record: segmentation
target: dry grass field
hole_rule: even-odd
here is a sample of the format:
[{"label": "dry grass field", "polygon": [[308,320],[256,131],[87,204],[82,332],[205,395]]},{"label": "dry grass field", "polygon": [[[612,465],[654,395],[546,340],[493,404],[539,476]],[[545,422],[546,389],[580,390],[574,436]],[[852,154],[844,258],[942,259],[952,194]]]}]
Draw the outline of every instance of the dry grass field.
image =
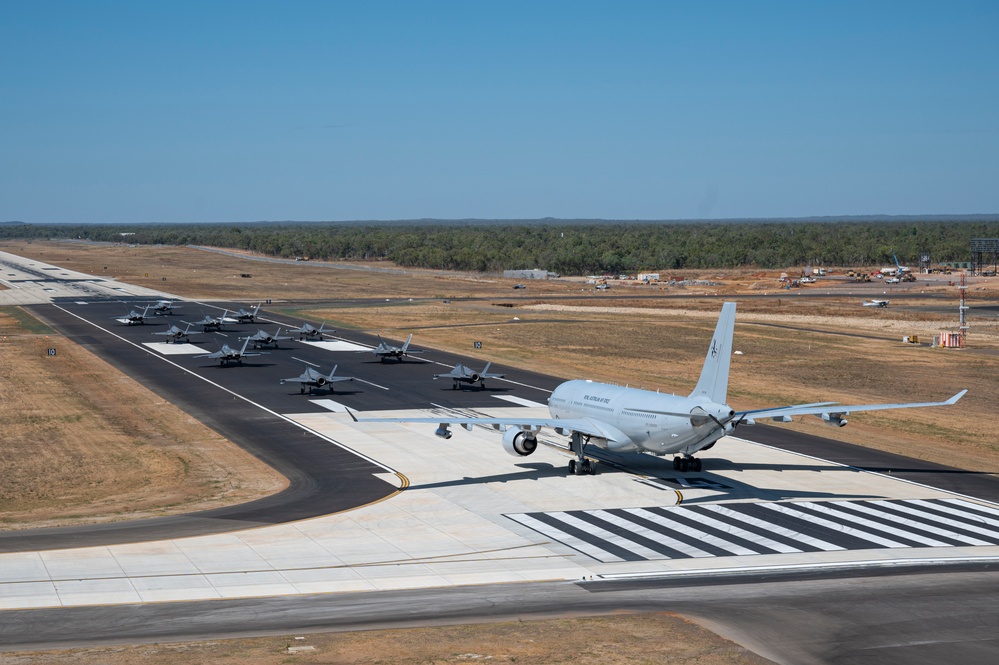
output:
[{"label": "dry grass field", "polygon": [[[0,415],[4,424],[0,460],[0,528],[8,529],[121,520],[202,509],[249,500],[281,490],[288,482],[279,474],[87,351],[51,333],[18,308],[0,308]],[[47,348],[56,348],[57,356],[47,356]]]},{"label": "dry grass field", "polygon": [[190,665],[276,665],[287,663],[342,665],[367,664],[416,665],[490,663],[604,665],[643,664],[722,665],[763,665],[771,662],[674,614],[657,613],[424,628],[288,636],[175,644],[161,644],[42,652],[30,654],[0,653],[0,665],[31,663],[87,665],[173,665],[180,662]]}]

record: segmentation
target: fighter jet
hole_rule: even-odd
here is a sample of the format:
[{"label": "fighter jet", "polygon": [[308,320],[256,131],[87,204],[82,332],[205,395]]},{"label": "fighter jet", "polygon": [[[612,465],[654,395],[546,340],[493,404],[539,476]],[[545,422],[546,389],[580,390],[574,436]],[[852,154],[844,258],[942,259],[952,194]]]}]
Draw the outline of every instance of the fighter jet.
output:
[{"label": "fighter jet", "polygon": [[264,345],[273,345],[274,348],[278,348],[278,341],[291,340],[291,336],[280,336],[281,329],[279,326],[276,332],[272,335],[259,328],[254,335],[247,337],[241,337],[241,338],[253,343],[254,348],[259,348]]},{"label": "fighter jet", "polygon": [[864,307],[877,307],[884,308],[888,306],[890,301],[888,300],[881,300],[876,299],[869,301],[864,301],[863,304]]},{"label": "fighter jet", "polygon": [[152,306],[154,314],[159,315],[165,315],[172,314],[174,308],[181,308],[175,305],[171,300],[160,300]]},{"label": "fighter jet", "polygon": [[151,333],[155,335],[168,336],[167,343],[169,343],[171,339],[176,343],[185,338],[189,341],[190,329],[193,324],[188,322],[186,329],[181,329],[175,325],[171,325],[167,331]]},{"label": "fighter jet", "polygon": [[328,332],[324,332],[325,322],[317,329],[307,322],[304,322],[300,328],[294,329],[290,329],[289,332],[294,332],[299,334],[300,341],[307,339],[322,339],[324,335],[335,333],[337,331]]},{"label": "fighter jet", "polygon": [[128,314],[122,317],[114,317],[116,321],[129,325],[136,324],[144,324],[145,320],[149,315],[150,306],[146,306],[141,314],[132,309]]},{"label": "fighter jet", "polygon": [[379,335],[379,345],[372,350],[373,353],[379,356],[380,361],[384,361],[388,357],[396,358],[401,363],[404,356],[415,353],[422,353],[422,350],[409,350],[409,345],[412,339],[413,334],[411,334],[401,348],[385,343]]},{"label": "fighter jet", "polygon": [[247,323],[253,323],[260,309],[261,305],[259,302],[258,304],[252,311],[248,311],[241,308],[232,316],[235,318],[224,318],[223,320],[228,322]]},{"label": "fighter jet", "polygon": [[505,374],[489,373],[491,363],[490,361],[481,372],[476,372],[465,366],[460,362],[449,372],[441,374],[435,374],[433,379],[446,378],[450,378],[453,384],[452,389],[457,389],[460,383],[466,383],[470,384],[479,383],[481,389],[485,389],[485,378],[504,378]]},{"label": "fighter jet", "polygon": [[300,389],[301,394],[305,394],[307,386],[310,393],[316,388],[328,389],[331,394],[335,392],[332,383],[346,381],[353,381],[354,377],[340,376],[334,376],[338,366],[334,366],[329,375],[325,375],[311,367],[306,367],[304,373],[298,377],[280,380],[282,385],[287,382],[295,382],[301,384]]},{"label": "fighter jet", "polygon": [[184,322],[190,325],[201,326],[203,327],[203,332],[216,331],[220,331],[224,322],[233,320],[228,318],[228,310],[225,310],[223,315],[219,317],[213,317],[210,315],[205,314],[202,320],[195,322]]},{"label": "fighter jet", "polygon": [[213,353],[195,356],[193,358],[203,358],[218,359],[221,366],[225,366],[230,362],[235,362],[242,366],[242,359],[245,357],[264,355],[260,352],[249,352],[246,350],[249,343],[248,337],[240,350],[233,349],[226,344],[223,344],[219,351]]}]

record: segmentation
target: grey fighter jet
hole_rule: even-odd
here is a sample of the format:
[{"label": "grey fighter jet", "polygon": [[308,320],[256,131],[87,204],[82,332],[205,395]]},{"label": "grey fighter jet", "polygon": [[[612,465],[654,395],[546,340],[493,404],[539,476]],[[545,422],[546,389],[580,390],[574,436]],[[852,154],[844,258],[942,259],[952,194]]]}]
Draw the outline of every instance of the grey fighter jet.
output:
[{"label": "grey fighter jet", "polygon": [[195,356],[193,358],[207,358],[219,360],[221,366],[224,366],[231,362],[235,362],[241,366],[244,357],[263,355],[261,352],[249,352],[246,350],[250,339],[246,339],[241,349],[237,350],[230,347],[226,344],[223,344],[219,351],[213,353]]},{"label": "grey fighter jet", "polygon": [[186,338],[189,340],[190,330],[192,323],[187,323],[187,327],[182,329],[175,325],[171,325],[168,330],[161,332],[155,332],[151,334],[168,337],[167,342],[168,344],[172,339],[175,344],[176,343]]},{"label": "grey fighter jet", "polygon": [[234,313],[233,317],[224,317],[224,321],[228,322],[247,323],[253,323],[260,310],[261,303],[259,303],[253,310],[249,311],[240,308],[237,312]]},{"label": "grey fighter jet", "polygon": [[485,378],[496,379],[504,378],[505,374],[494,373],[490,373],[491,362],[490,361],[481,372],[476,372],[465,366],[460,362],[449,372],[441,374],[435,374],[433,379],[451,379],[453,384],[452,389],[457,389],[461,383],[465,383],[472,384],[479,383],[481,389],[485,389]]},{"label": "grey fighter jet", "polygon": [[280,336],[281,329],[279,326],[273,335],[259,328],[254,335],[240,338],[252,342],[254,348],[259,348],[265,345],[273,345],[274,348],[278,348],[278,342],[294,339],[291,336]]},{"label": "grey fighter jet", "polygon": [[400,348],[384,342],[379,335],[379,345],[370,351],[379,356],[379,360],[383,361],[388,357],[396,358],[400,362],[402,362],[403,357],[415,353],[422,353],[422,350],[410,350],[409,347],[413,336],[411,333],[405,343]]},{"label": "grey fighter jet", "polygon": [[282,385],[287,382],[300,383],[300,393],[305,394],[307,387],[310,393],[316,388],[329,390],[330,394],[334,393],[333,382],[353,381],[355,377],[339,376],[334,376],[338,366],[334,366],[329,375],[325,375],[311,367],[306,367],[304,373],[298,377],[280,380]]},{"label": "grey fighter jet", "polygon": [[118,322],[129,325],[136,324],[144,324],[145,320],[149,316],[150,306],[146,306],[141,314],[134,309],[132,309],[129,313],[122,317],[112,317]]},{"label": "grey fighter jet", "polygon": [[225,310],[222,316],[218,317],[215,317],[205,314],[202,320],[195,322],[183,322],[185,323],[189,323],[189,325],[202,326],[203,332],[220,331],[224,322],[228,321],[228,310]]},{"label": "grey fighter jet", "polygon": [[331,331],[325,331],[325,321],[318,329],[307,322],[304,322],[301,328],[289,329],[289,332],[298,333],[300,341],[308,339],[308,340],[315,339],[321,340],[324,335],[331,335],[336,332],[335,330]]},{"label": "grey fighter jet", "polygon": [[160,300],[152,306],[154,314],[159,315],[170,315],[173,313],[173,309],[181,307],[177,305],[172,301],[168,300]]}]

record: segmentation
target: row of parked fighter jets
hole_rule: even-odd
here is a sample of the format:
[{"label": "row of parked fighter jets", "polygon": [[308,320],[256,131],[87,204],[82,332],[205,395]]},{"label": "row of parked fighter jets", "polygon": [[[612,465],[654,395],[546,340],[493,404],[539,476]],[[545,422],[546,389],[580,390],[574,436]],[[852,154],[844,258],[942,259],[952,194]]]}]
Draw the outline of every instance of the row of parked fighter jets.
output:
[{"label": "row of parked fighter jets", "polygon": [[[205,314],[201,321],[191,322],[182,321],[186,328],[171,325],[168,330],[151,334],[168,337],[167,343],[189,340],[192,326],[201,326],[204,333],[221,331],[223,324],[254,323],[262,304],[258,304],[254,309],[248,311],[241,308],[230,316],[227,308],[221,316],[215,317]],[[251,342],[254,349],[272,345],[277,349],[279,341],[293,340],[293,336],[282,336],[279,326],[273,335],[259,328],[255,334],[238,338],[245,341],[239,350],[223,343],[218,351],[193,357],[218,360],[222,366],[232,363],[242,365],[242,358],[261,355],[266,352],[248,351]],[[484,389],[486,379],[503,379],[505,374],[490,372],[491,363],[487,363],[483,371],[475,371],[459,362],[451,371],[434,375],[434,379],[452,379],[452,389],[456,389],[462,384],[478,384]],[[338,366],[334,366],[328,375],[309,367],[298,377],[282,380],[281,383],[292,382],[300,383],[302,393],[316,389],[326,389],[333,393],[333,383],[353,381],[353,377],[335,375]],[[174,308],[180,308],[171,301],[163,300],[144,307],[141,313],[133,309],[129,314],[115,319],[127,325],[144,324],[152,311],[154,316],[172,314]],[[423,353],[424,351],[410,348],[412,333],[401,346],[394,346],[379,338],[379,345],[371,350],[382,362],[391,357],[400,362],[406,355]],[[301,327],[287,330],[299,334],[299,341],[322,339],[326,336],[335,334],[335,330],[325,330],[325,322],[317,328],[304,321]]]}]

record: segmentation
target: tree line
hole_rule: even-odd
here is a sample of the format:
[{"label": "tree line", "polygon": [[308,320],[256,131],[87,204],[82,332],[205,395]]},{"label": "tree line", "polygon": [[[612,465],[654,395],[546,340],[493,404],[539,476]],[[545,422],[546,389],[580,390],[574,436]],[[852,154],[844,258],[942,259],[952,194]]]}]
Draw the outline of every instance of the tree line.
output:
[{"label": "tree line", "polygon": [[0,239],[73,239],[153,245],[198,245],[254,251],[268,256],[322,260],[389,260],[403,266],[435,269],[492,272],[508,269],[540,268],[567,275],[634,273],[639,271],[750,267],[774,269],[796,266],[852,266],[892,264],[892,250],[903,264],[918,265],[921,253],[929,253],[934,263],[970,260],[970,239],[977,237],[999,238],[999,221],[675,222],[578,222],[542,220],[535,222],[452,223],[330,222],[294,223],[82,225],[9,223],[0,225]]}]

